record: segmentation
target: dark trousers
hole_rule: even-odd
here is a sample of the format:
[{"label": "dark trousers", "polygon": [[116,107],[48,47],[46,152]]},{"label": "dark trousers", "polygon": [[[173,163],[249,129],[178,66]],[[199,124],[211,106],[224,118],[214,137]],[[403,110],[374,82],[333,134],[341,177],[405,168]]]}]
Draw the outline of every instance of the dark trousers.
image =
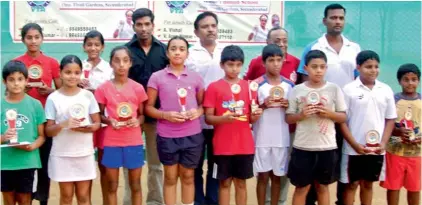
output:
[{"label": "dark trousers", "polygon": [[[205,139],[203,150],[198,167],[195,170],[195,176],[194,180],[195,186],[195,205],[218,205],[218,193],[219,181],[213,178],[213,170],[215,159],[213,153],[213,147],[212,142],[214,131],[213,129],[204,129],[203,132]],[[204,192],[203,166],[205,155],[205,150],[206,148],[207,160],[207,169],[206,180],[205,195]]]},{"label": "dark trousers", "polygon": [[[340,129],[340,125],[339,124],[335,124],[336,134],[336,140],[338,148],[338,162],[336,166],[336,176],[339,180],[340,174],[341,163],[342,155],[343,139],[343,135]],[[343,195],[346,188],[346,184],[342,183],[339,181],[337,181],[337,192],[336,194],[337,198],[336,205],[344,205],[343,199]],[[317,200],[317,195],[316,190],[314,185],[312,184],[306,199],[306,205],[315,205],[315,204]]]},{"label": "dark trousers", "polygon": [[47,202],[49,197],[50,187],[50,179],[48,176],[48,162],[52,144],[52,138],[47,137],[45,143],[39,148],[41,161],[42,165],[42,168],[37,170],[37,190],[33,195],[33,199],[35,199],[41,202]]}]

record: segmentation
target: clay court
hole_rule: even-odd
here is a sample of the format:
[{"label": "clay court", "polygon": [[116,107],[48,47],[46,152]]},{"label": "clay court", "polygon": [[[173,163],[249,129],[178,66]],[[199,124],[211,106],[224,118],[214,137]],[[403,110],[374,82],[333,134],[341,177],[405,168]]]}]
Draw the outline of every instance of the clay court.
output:
[{"label": "clay court", "polygon": [[[374,184],[374,188],[373,205],[386,205],[386,190],[381,187],[380,187],[378,183]],[[256,179],[250,179],[247,181],[248,187],[248,205],[256,205],[257,203],[255,188],[256,188]],[[98,176],[94,183],[92,193],[92,205],[102,205],[101,191]],[[51,187],[51,191],[49,203],[51,205],[59,205],[59,188],[58,183],[52,182]],[[143,170],[142,177],[142,181],[143,197],[145,197],[147,192],[147,180],[146,182],[147,174],[147,170],[146,165]],[[122,175],[120,177],[118,194],[119,200],[119,204],[122,204],[122,200],[124,187],[123,175],[121,170],[120,174]],[[331,204],[335,204],[335,184],[330,185],[330,199]],[[404,190],[401,191],[400,205],[404,205],[407,204],[406,199],[406,194]],[[291,200],[293,193],[295,187],[291,185],[289,188],[288,200],[287,204],[291,204]],[[231,196],[231,204],[235,205],[234,200],[234,191],[232,188]],[[180,196],[180,188],[178,189],[178,195]],[[36,201],[33,205],[39,205]],[[180,197],[179,196],[178,200],[180,204]],[[77,204],[75,200],[73,204]],[[203,169],[206,169],[205,165]],[[145,201],[143,198],[144,203],[145,205]],[[359,204],[358,202],[354,204]],[[358,197],[355,198],[358,200]]]}]

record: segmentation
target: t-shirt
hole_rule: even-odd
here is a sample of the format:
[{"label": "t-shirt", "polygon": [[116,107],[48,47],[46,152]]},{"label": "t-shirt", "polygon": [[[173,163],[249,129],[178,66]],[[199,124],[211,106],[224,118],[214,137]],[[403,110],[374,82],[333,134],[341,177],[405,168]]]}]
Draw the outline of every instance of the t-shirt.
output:
[{"label": "t-shirt", "polygon": [[[168,66],[164,69],[153,73],[148,83],[148,87],[157,90],[158,94],[158,98],[160,101],[160,110],[166,112],[171,111],[182,112],[182,106],[179,102],[178,89],[184,89],[188,92],[185,98],[186,103],[185,107],[186,111],[198,108],[197,93],[205,87],[202,78],[196,72],[185,69],[179,77],[173,74]],[[188,120],[182,123],[175,123],[162,119],[158,120],[157,129],[157,133],[162,137],[175,138],[191,136],[201,132],[201,127],[199,118],[192,120]]]},{"label": "t-shirt", "polygon": [[[105,105],[105,111],[109,117],[117,120],[119,119],[118,110],[119,105],[123,105],[123,103],[128,103],[132,111],[132,118],[138,118],[138,108],[140,104],[147,100],[147,96],[144,89],[142,85],[130,79],[129,78],[127,82],[119,91],[111,81],[107,81],[95,90],[95,96],[99,104]],[[106,126],[104,132],[104,146],[115,146],[120,147],[141,145],[143,144],[142,137],[142,131],[140,127],[120,127],[120,129],[116,130],[111,126]],[[126,118],[121,120],[127,120]]]},{"label": "t-shirt", "polygon": [[[316,115],[315,115],[298,122],[293,144],[294,148],[311,151],[317,151],[332,150],[337,148],[336,139],[336,133],[333,121],[327,118],[322,118]],[[288,114],[296,114],[302,112],[304,106],[307,105],[307,94],[312,91],[316,91],[320,96],[320,102],[326,107],[335,112],[345,112],[347,109],[345,102],[343,93],[340,87],[335,84],[328,82],[327,81],[323,87],[316,89],[308,87],[305,82],[294,87],[289,98],[289,107],[286,112]]]},{"label": "t-shirt", "polygon": [[[49,87],[52,87],[53,80],[60,77],[60,70],[58,62],[53,58],[47,56],[42,53],[38,56],[34,58],[25,53],[25,54],[15,59],[24,63],[28,70],[32,67],[37,67],[42,69],[42,72],[41,81]],[[48,96],[46,95],[42,95],[38,92],[36,88],[31,88],[27,93],[32,97],[38,100],[42,103],[43,106],[45,106],[46,100]]]},{"label": "t-shirt", "polygon": [[[376,80],[372,89],[370,89],[362,83],[359,77],[352,82],[348,84],[343,88],[346,104],[348,108],[347,113],[347,124],[350,130],[350,131],[356,142],[362,145],[366,145],[366,134],[370,131],[375,130],[380,134],[379,142],[381,142],[385,126],[385,119],[396,119],[397,116],[394,98],[394,94],[391,88],[386,84]],[[349,144],[346,140],[344,140],[343,149],[343,153],[349,155],[359,155]]]},{"label": "t-shirt", "polygon": [[[10,103],[5,100],[5,96],[1,98],[1,134],[4,134],[8,128],[7,120],[5,114],[8,109],[16,109],[18,114],[16,124],[17,133],[19,142],[22,142],[26,141],[32,143],[38,138],[38,126],[42,124],[46,121],[43,108],[39,101],[27,95],[18,103]],[[35,168],[41,168],[41,164],[39,150],[37,149],[30,152],[11,147],[4,148],[0,148],[1,162],[0,170],[15,170]]]},{"label": "t-shirt", "polygon": [[[99,109],[98,104],[93,94],[87,90],[81,89],[78,93],[72,96],[65,95],[58,90],[49,95],[45,108],[46,118],[49,120],[54,120],[57,124],[66,121],[71,117],[70,112],[78,106],[84,114],[84,123],[89,124],[93,123],[92,122],[89,114],[99,113]],[[85,133],[74,131],[68,128],[63,128],[57,135],[53,137],[53,142],[50,154],[51,156],[70,157],[78,157],[90,155],[94,153],[93,144],[93,133]]]},{"label": "t-shirt", "polygon": [[[398,93],[394,96],[396,104],[397,112],[396,127],[403,127],[402,122],[407,119],[404,118],[406,112],[410,111],[411,115],[411,119],[405,123],[413,124],[413,130],[416,137],[421,137],[421,133],[420,129],[421,125],[421,103],[422,103],[420,94],[414,98],[410,98],[405,96],[400,93]],[[391,136],[386,148],[388,152],[399,156],[408,157],[421,157],[421,144],[417,144],[411,145],[402,143],[400,137],[396,136]]]},{"label": "t-shirt", "polygon": [[[290,147],[290,142],[289,127],[285,120],[285,108],[268,108],[264,110],[262,115],[253,125],[253,130],[255,141],[255,147]],[[256,81],[259,85],[258,92],[258,100],[260,105],[264,103],[265,99],[270,96],[270,91],[274,86],[268,83],[267,77],[265,75],[257,79]],[[284,96],[282,97],[286,100],[293,87],[293,83],[281,76],[281,82],[278,86],[282,87],[284,91]]]},{"label": "t-shirt", "polygon": [[[254,143],[249,121],[250,107],[249,89],[248,82],[244,80],[240,80],[238,83],[241,88],[238,99],[244,101],[244,109],[243,111],[244,115],[239,117],[234,121],[230,123],[219,124],[214,126],[213,151],[215,155],[231,155],[254,154]],[[222,116],[231,112],[234,112],[235,102],[231,89],[231,84],[223,79],[218,80],[218,81],[211,83],[206,91],[203,106],[206,108],[215,108],[215,116]]]}]

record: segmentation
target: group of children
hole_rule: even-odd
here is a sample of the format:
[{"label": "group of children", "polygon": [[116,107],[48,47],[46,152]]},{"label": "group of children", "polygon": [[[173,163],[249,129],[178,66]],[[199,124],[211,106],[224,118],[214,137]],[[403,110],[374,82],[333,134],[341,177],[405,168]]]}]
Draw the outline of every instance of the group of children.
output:
[{"label": "group of children", "polygon": [[[176,188],[179,177],[181,182],[181,199],[183,205],[192,205],[194,200],[194,170],[198,165],[204,142],[199,117],[205,114],[205,122],[214,126],[213,151],[216,156],[213,176],[220,180],[219,205],[230,204],[230,186],[234,183],[236,204],[245,205],[247,201],[246,180],[258,174],[257,204],[264,204],[266,187],[271,178],[271,205],[278,203],[281,176],[287,175],[296,188],[293,197],[293,204],[304,204],[311,184],[316,184],[319,204],[330,205],[328,185],[338,180],[348,184],[344,197],[346,205],[353,204],[356,188],[361,185],[361,204],[371,204],[373,181],[382,180],[381,186],[388,189],[388,204],[398,204],[399,189],[403,186],[409,191],[409,204],[419,203],[420,180],[420,94],[416,91],[420,77],[420,71],[415,64],[405,64],[398,69],[397,78],[403,91],[395,95],[389,86],[377,80],[380,60],[374,51],[362,51],[356,59],[360,76],[343,88],[323,80],[327,69],[327,59],[323,51],[313,50],[306,55],[305,66],[309,79],[297,86],[279,74],[285,55],[277,45],[267,45],[262,52],[263,62],[267,70],[265,75],[253,81],[246,81],[239,78],[244,61],[244,54],[240,47],[232,45],[226,46],[221,54],[221,67],[225,73],[224,78],[214,82],[205,90],[203,81],[199,75],[185,66],[189,43],[182,37],[176,36],[169,40],[167,50],[169,65],[151,76],[146,88],[127,77],[132,64],[131,52],[124,46],[115,47],[111,52],[109,64],[100,58],[104,45],[104,40],[100,32],[92,31],[86,35],[83,45],[89,59],[82,62],[77,56],[67,55],[60,62],[60,72],[61,86],[49,95],[45,104],[45,112],[40,102],[27,95],[27,90],[37,93],[37,88],[28,87],[28,67],[18,60],[9,61],[2,69],[3,82],[6,86],[6,96],[2,98],[1,127],[1,141],[4,145],[17,136],[20,142],[29,141],[29,145],[1,148],[1,189],[5,204],[31,204],[31,196],[35,170],[42,167],[38,149],[49,136],[53,139],[51,151],[48,161],[48,176],[60,185],[60,204],[71,204],[75,194],[79,205],[91,204],[92,180],[96,178],[95,147],[98,147],[98,156],[104,200],[111,205],[117,204],[117,193],[120,166],[127,169],[133,204],[142,204],[141,186],[140,181],[144,157],[141,125],[146,115],[157,119],[157,147],[160,161],[164,166],[164,199],[166,205],[176,205]],[[341,159],[337,155],[335,124],[339,124],[345,140],[345,145]],[[18,112],[16,129],[9,127],[5,114],[10,108]],[[297,124],[292,150],[290,144],[289,124]],[[41,28],[28,26],[21,32],[35,32],[42,37]],[[341,176],[336,176],[336,163],[341,160]],[[157,99],[161,103],[159,108],[155,107]]]}]

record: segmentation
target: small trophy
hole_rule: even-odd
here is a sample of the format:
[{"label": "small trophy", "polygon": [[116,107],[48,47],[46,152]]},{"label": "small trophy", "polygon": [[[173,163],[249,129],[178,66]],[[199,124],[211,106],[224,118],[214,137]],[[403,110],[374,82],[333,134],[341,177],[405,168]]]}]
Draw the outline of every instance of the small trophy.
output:
[{"label": "small trophy", "polygon": [[380,143],[380,135],[378,131],[374,130],[369,130],[371,131],[368,131],[365,137],[366,139],[366,147],[373,151],[374,151],[380,146],[379,141]]},{"label": "small trophy", "polygon": [[251,81],[253,82],[250,82],[249,87],[249,93],[251,101],[251,112],[254,113],[259,107],[258,103],[257,102],[257,93],[259,85],[255,81]]},{"label": "small trophy", "polygon": [[177,92],[179,99],[179,103],[181,107],[181,110],[180,112],[185,118],[187,113],[186,104],[186,98],[188,93],[186,89],[184,88],[179,88],[178,90],[177,88]]},{"label": "small trophy", "polygon": [[117,110],[118,118],[117,126],[125,126],[127,125],[127,121],[131,119],[132,118],[132,114],[133,112],[131,107],[130,104],[125,102],[126,103],[121,103],[117,106]]},{"label": "small trophy", "polygon": [[282,87],[278,86],[275,86],[270,89],[270,95],[271,101],[274,103],[271,103],[271,107],[280,107],[281,105],[281,100],[283,99],[284,95],[284,89]]},{"label": "small trophy", "polygon": [[84,79],[88,79],[89,77],[90,72],[92,68],[92,65],[88,62],[87,62],[83,64],[83,72],[84,76],[83,74]]},{"label": "small trophy", "polygon": [[[6,114],[7,124],[8,122],[8,127],[12,129],[16,129],[17,111],[14,109],[10,109],[8,110],[7,110],[5,114]],[[16,131],[16,136],[10,140],[9,144],[18,144],[18,138],[17,133]]]},{"label": "small trophy", "polygon": [[38,65],[31,65],[28,70],[28,86],[31,87],[41,87],[43,84],[41,79],[43,72],[43,71],[42,67]]},{"label": "small trophy", "polygon": [[306,99],[307,104],[313,105],[317,105],[320,104],[320,97],[319,93],[315,91],[312,91],[307,94]]},{"label": "small trophy", "polygon": [[77,119],[80,123],[80,127],[83,127],[89,125],[89,122],[86,120],[87,112],[85,108],[82,104],[75,104],[70,107],[69,112],[71,117]]},{"label": "small trophy", "polygon": [[241,88],[239,84],[233,84],[231,87],[231,89],[235,103],[235,113],[238,115],[243,115],[244,103],[244,102],[240,100],[240,96]]},{"label": "small trophy", "polygon": [[411,141],[415,140],[414,125],[412,119],[412,110],[409,106],[404,115],[404,120],[402,120],[402,123],[405,128],[410,130],[412,131],[410,135],[409,140]]}]

